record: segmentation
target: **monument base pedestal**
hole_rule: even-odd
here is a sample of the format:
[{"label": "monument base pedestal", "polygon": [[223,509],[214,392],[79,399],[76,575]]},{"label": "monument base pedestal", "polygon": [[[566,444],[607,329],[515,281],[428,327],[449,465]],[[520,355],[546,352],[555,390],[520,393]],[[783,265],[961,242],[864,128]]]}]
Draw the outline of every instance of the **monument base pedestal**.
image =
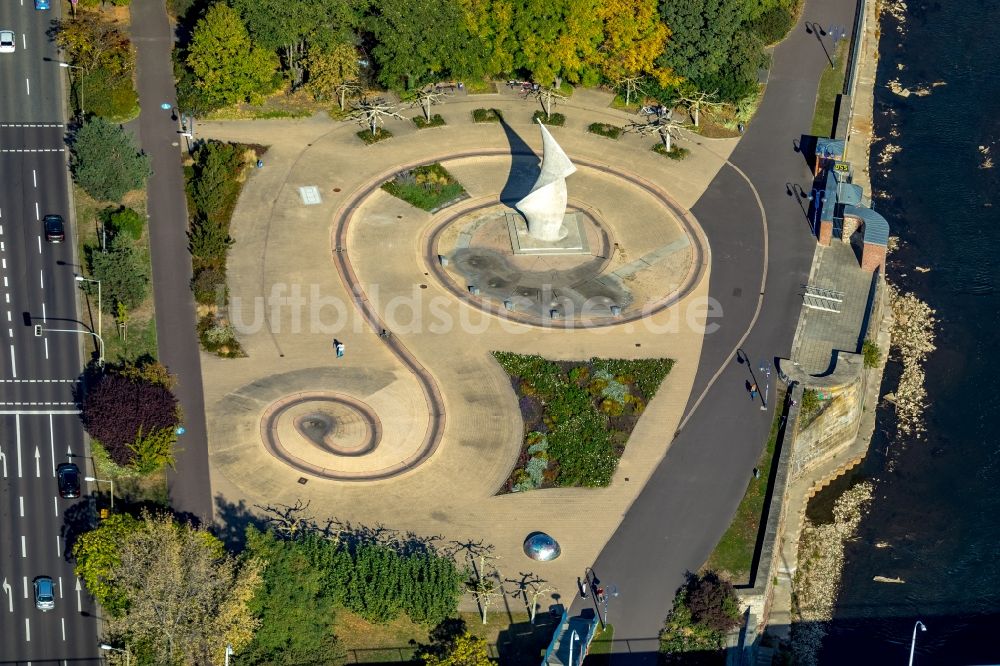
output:
[{"label": "monument base pedestal", "polygon": [[589,242],[583,224],[583,216],[575,212],[567,212],[564,218],[564,227],[567,233],[562,239],[551,241],[545,241],[534,238],[528,232],[526,219],[517,211],[509,211],[505,214],[512,250],[515,255],[585,255],[590,254]]}]

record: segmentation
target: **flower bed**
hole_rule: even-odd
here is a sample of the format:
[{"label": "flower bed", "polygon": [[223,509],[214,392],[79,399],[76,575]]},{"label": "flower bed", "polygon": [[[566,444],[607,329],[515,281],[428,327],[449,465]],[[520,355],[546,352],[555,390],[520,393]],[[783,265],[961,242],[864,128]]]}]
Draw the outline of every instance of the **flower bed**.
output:
[{"label": "flower bed", "polygon": [[622,128],[606,123],[593,123],[587,127],[589,132],[612,139],[618,139],[622,132]]},{"label": "flower bed", "polygon": [[662,143],[657,143],[652,148],[653,151],[657,153],[673,160],[682,160],[690,154],[690,150],[682,147],[674,146],[668,151]]},{"label": "flower bed", "polygon": [[633,428],[673,364],[672,359],[649,359],[631,360],[595,358],[579,362],[553,362],[536,355],[522,355],[505,352],[494,352],[494,356],[509,375],[518,399],[524,425],[524,442],[516,465],[501,492],[519,492],[537,488],[574,486],[600,487],[609,485]]},{"label": "flower bed", "polygon": [[552,126],[564,126],[566,118],[563,113],[553,113],[549,116],[546,116],[545,111],[538,110],[533,113],[532,120],[533,123],[540,121],[544,124]]},{"label": "flower bed", "polygon": [[440,163],[433,163],[399,173],[396,177],[382,185],[383,190],[423,210],[431,211],[450,201],[454,200],[465,193],[464,189]]},{"label": "flower bed", "polygon": [[369,129],[365,129],[358,132],[356,134],[363,142],[370,145],[393,136],[391,132],[383,128],[377,128],[374,135]]},{"label": "flower bed", "polygon": [[413,122],[419,129],[442,126],[446,124],[444,118],[439,114],[433,114],[429,121],[423,116],[417,116],[412,118]]},{"label": "flower bed", "polygon": [[502,119],[502,114],[498,109],[492,108],[478,108],[473,111],[473,120],[478,123],[489,122],[500,122]]}]

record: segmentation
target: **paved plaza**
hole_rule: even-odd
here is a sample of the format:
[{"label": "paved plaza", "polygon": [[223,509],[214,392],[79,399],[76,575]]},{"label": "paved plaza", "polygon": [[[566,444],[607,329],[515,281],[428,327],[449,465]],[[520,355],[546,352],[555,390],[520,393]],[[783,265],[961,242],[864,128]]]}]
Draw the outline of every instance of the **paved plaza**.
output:
[{"label": "paved plaza", "polygon": [[[701,323],[710,275],[711,250],[691,209],[736,144],[735,140],[684,141],[692,155],[676,163],[650,151],[651,140],[628,135],[616,142],[585,131],[590,122],[626,123],[629,116],[609,108],[610,94],[579,90],[558,109],[568,120],[551,131],[580,170],[567,180],[571,207],[586,212],[609,237],[592,232],[591,254],[577,258],[535,257],[520,265],[498,240],[499,229],[486,229],[475,241],[477,212],[489,216],[508,198],[513,162],[542,143],[530,117],[536,107],[506,91],[492,95],[456,96],[436,108],[448,125],[424,130],[400,121],[389,121],[394,138],[367,147],[354,135],[359,126],[318,116],[303,120],[205,122],[199,127],[203,137],[268,145],[264,167],[251,173],[234,215],[229,263],[230,315],[248,356],[242,360],[202,356],[212,484],[220,517],[226,505],[292,504],[308,499],[313,515],[494,544],[501,574],[533,571],[554,584],[563,599],[573,598],[577,577],[594,561],[664,454],[687,406],[702,347]],[[489,353],[494,350],[536,353],[552,359],[670,357],[677,362],[634,430],[611,486],[599,489],[565,488],[496,496],[517,461],[524,426],[506,375]],[[438,256],[463,249],[489,250],[537,287],[550,275],[593,264],[567,286],[602,280],[630,294],[621,317],[597,316],[587,326],[571,325],[572,316],[548,322],[542,307],[504,315],[501,292],[472,294],[454,263],[442,268]],[[403,168],[440,161],[466,189],[470,198],[431,215],[378,189]],[[563,556],[550,563],[533,562],[520,551],[524,537],[541,529],[560,541]],[[500,108],[508,125],[472,123],[472,108]],[[334,354],[333,340],[344,343],[344,356]]]}]

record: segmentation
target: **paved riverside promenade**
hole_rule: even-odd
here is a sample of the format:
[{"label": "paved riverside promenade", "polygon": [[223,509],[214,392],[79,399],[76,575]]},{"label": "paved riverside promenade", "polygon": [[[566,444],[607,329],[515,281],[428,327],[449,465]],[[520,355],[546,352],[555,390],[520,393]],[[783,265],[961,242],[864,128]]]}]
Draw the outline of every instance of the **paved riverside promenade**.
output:
[{"label": "paved riverside promenade", "polygon": [[[606,328],[560,330],[503,321],[458,299],[436,280],[423,253],[427,233],[438,217],[421,211],[374,188],[402,165],[440,161],[467,187],[471,199],[497,197],[509,179],[512,152],[540,149],[540,136],[530,117],[537,105],[506,90],[491,95],[455,96],[436,108],[448,125],[419,131],[409,122],[389,121],[392,139],[367,147],[354,135],[359,126],[318,116],[303,120],[203,122],[200,136],[268,145],[263,168],[252,171],[234,215],[229,267],[232,318],[238,329],[249,358],[232,360],[202,355],[212,481],[219,521],[247,506],[309,502],[311,514],[441,536],[448,540],[482,540],[495,546],[500,573],[508,577],[530,570],[553,583],[563,601],[573,598],[576,578],[595,558],[664,454],[688,402],[702,347],[703,304],[710,277],[710,247],[696,281],[673,306],[648,318]],[[511,472],[521,445],[522,421],[506,375],[488,354],[493,349],[539,354],[554,359],[669,357],[678,361],[636,427],[610,487],[601,489],[554,489],[494,496]],[[610,95],[584,89],[556,108],[567,116],[566,126],[551,129],[572,160],[606,166],[605,170],[585,166],[567,181],[570,195],[639,236],[656,236],[658,228],[674,234],[679,222],[666,208],[660,218],[629,217],[630,201],[620,198],[620,173],[638,177],[686,211],[698,200],[736,141],[702,139],[681,143],[693,153],[678,163],[649,151],[653,141],[629,135],[615,142],[585,131],[590,122],[625,124],[629,116],[609,108]],[[262,444],[262,418],[274,404],[306,391],[344,395],[367,406],[378,418],[382,441],[368,458],[379,468],[412,453],[428,433],[441,427],[440,442],[422,464],[389,479],[361,481],[327,480],[303,473],[270,454]],[[535,530],[547,531],[561,543],[563,555],[552,563],[535,563],[521,553],[522,539]],[[480,107],[500,108],[509,126],[472,123],[471,110]],[[316,186],[322,202],[305,206],[299,188]],[[758,213],[746,188],[738,200],[751,220]],[[424,380],[435,386],[441,410],[429,409]],[[391,322],[388,341],[371,326],[372,317]],[[323,460],[298,443],[287,447],[317,464]],[[346,344],[344,357],[337,359],[331,346],[334,337]],[[279,308],[271,295],[292,298]],[[290,433],[286,422],[277,426],[280,435]],[[314,320],[309,308],[324,304]],[[708,249],[699,226],[694,233]],[[301,298],[299,317],[292,304]]]}]

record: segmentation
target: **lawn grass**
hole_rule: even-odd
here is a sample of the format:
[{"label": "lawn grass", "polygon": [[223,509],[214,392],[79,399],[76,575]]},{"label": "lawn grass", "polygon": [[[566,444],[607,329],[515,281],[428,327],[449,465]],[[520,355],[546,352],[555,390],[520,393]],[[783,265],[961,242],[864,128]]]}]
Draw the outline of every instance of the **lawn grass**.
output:
[{"label": "lawn grass", "polygon": [[837,94],[842,92],[846,74],[847,56],[849,43],[847,39],[843,39],[838,42],[834,59],[835,67],[825,67],[819,83],[811,131],[812,135],[820,137],[828,137],[832,135],[834,121],[833,117]]},{"label": "lawn grass", "polygon": [[432,211],[451,201],[453,201],[465,193],[464,189],[442,165],[434,163],[415,168],[398,174],[391,180],[383,183],[382,189],[420,209]]},{"label": "lawn grass", "polygon": [[612,652],[614,635],[614,626],[608,623],[602,631],[599,627],[592,641],[588,654],[584,662],[584,666],[608,666],[610,663],[610,656]]},{"label": "lawn grass", "polygon": [[[153,287],[150,281],[149,291],[143,303],[129,313],[124,330],[119,325],[109,307],[105,301],[102,325],[102,335],[105,345],[105,358],[108,363],[134,362],[138,358],[146,356],[156,359],[158,355],[154,311]],[[99,215],[103,209],[124,206],[137,210],[144,218],[146,214],[146,195],[144,191],[137,191],[127,194],[122,203],[97,202],[78,186],[74,185],[74,203],[76,218],[77,252],[79,264],[73,267],[73,272],[89,276],[86,266],[86,247],[100,249],[102,240]],[[81,296],[82,319],[97,332],[98,327],[98,301],[96,288],[91,285]],[[137,242],[145,274],[151,279],[151,267],[148,232],[147,227]],[[85,347],[87,353],[95,347],[88,341]]]},{"label": "lawn grass", "polygon": [[474,80],[463,82],[466,92],[471,95],[478,94],[491,94],[497,92],[496,82],[489,80]]},{"label": "lawn grass", "polygon": [[[510,613],[502,604],[488,613],[485,626],[480,615],[474,612],[460,612],[457,616],[464,620],[470,633],[485,639],[490,646],[490,655],[498,657],[501,666],[515,666],[540,662],[541,653],[550,642],[556,619],[546,613],[538,613],[535,624],[531,626],[527,612],[512,610],[518,603],[509,599]],[[401,663],[413,658],[416,648],[415,643],[428,643],[429,627],[414,623],[404,616],[386,624],[373,624],[346,610],[339,610],[334,623],[334,631],[347,651],[348,663]]]},{"label": "lawn grass", "polygon": [[[740,503],[733,521],[702,568],[706,570],[715,570],[735,584],[748,582],[769,482],[781,417],[781,409],[776,409],[767,444],[758,461],[756,466],[760,473],[759,478],[754,479],[751,473],[747,489]],[[774,405],[784,404],[784,389],[775,390]]]}]

